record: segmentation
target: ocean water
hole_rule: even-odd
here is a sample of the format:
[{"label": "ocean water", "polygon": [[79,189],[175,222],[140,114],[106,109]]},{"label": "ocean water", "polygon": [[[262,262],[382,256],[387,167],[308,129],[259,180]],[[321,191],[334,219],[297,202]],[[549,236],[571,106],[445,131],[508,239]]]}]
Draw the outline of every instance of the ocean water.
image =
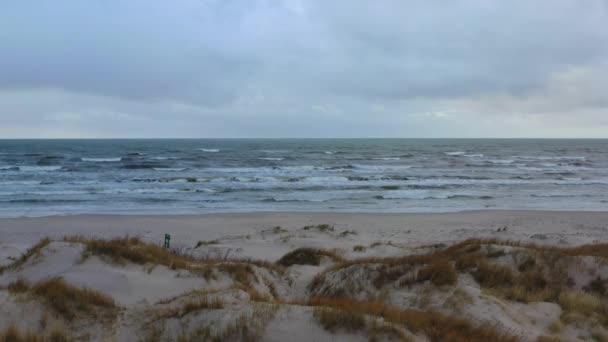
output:
[{"label": "ocean water", "polygon": [[442,212],[477,209],[543,209],[608,210],[608,140],[382,139],[364,139],[202,140],[0,140],[0,215],[4,217],[83,213],[144,213],[165,214],[256,211],[357,211],[380,212]]}]

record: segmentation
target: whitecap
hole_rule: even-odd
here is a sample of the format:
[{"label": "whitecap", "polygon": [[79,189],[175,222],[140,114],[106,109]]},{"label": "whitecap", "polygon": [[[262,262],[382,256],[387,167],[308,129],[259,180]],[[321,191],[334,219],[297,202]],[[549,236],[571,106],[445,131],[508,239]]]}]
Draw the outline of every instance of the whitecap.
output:
[{"label": "whitecap", "polygon": [[451,152],[444,152],[445,155],[452,156],[461,156],[465,155],[465,152],[461,151],[455,151]]},{"label": "whitecap", "polygon": [[220,152],[220,149],[214,149],[200,148],[202,149],[198,149],[201,151],[211,153],[215,153]]},{"label": "whitecap", "polygon": [[401,171],[410,169],[414,166],[410,165],[371,165],[357,164],[353,164],[353,165],[356,170],[365,171],[380,171],[384,172],[389,171]]},{"label": "whitecap", "polygon": [[176,172],[183,171],[187,169],[185,168],[152,168],[156,171],[161,171]]},{"label": "whitecap", "polygon": [[463,154],[464,157],[473,158],[482,158],[485,156],[482,154]]},{"label": "whitecap", "polygon": [[122,158],[120,157],[117,157],[113,158],[82,158],[80,159],[84,162],[118,162],[122,160]]},{"label": "whitecap", "polygon": [[61,170],[63,166],[19,166],[19,170],[25,172],[31,172],[44,171],[42,172],[50,171],[54,171]]},{"label": "whitecap", "polygon": [[285,159],[286,158],[278,157],[260,157],[262,158],[257,158],[261,160],[274,161],[280,161]]},{"label": "whitecap", "polygon": [[415,200],[434,199],[447,199],[449,195],[445,194],[434,194],[427,190],[393,190],[395,191],[390,191],[380,197],[386,199],[411,199]]},{"label": "whitecap", "polygon": [[332,155],[336,153],[332,151],[324,151],[324,153],[328,155]]},{"label": "whitecap", "polygon": [[389,161],[393,160],[397,161],[395,160],[400,160],[400,158],[398,157],[378,157],[376,158],[371,158],[374,160],[380,160]]},{"label": "whitecap", "polygon": [[490,163],[495,164],[510,164],[514,162],[515,161],[510,159],[502,160],[497,159],[495,160],[486,160],[484,161]]}]

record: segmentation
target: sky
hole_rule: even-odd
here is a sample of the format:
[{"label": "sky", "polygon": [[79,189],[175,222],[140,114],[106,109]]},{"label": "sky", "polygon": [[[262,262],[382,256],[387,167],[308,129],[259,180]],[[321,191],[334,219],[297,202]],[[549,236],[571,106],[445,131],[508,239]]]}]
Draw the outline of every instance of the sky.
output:
[{"label": "sky", "polygon": [[129,0],[3,0],[0,10],[0,138],[266,138],[299,137],[325,138],[380,137],[427,138],[447,137],[470,138],[481,137],[608,138],[608,0],[455,0],[451,1],[361,0]]}]

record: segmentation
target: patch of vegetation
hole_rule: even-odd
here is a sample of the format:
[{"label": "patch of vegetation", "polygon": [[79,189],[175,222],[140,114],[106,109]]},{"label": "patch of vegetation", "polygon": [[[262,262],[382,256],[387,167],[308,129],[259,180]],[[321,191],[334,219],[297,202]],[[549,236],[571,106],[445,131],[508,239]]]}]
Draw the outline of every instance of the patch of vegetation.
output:
[{"label": "patch of vegetation", "polygon": [[565,311],[577,313],[587,316],[606,310],[601,300],[598,296],[591,293],[573,290],[574,291],[568,291],[562,292],[559,296],[558,301],[560,305]]},{"label": "patch of vegetation", "polygon": [[312,306],[336,309],[354,315],[368,315],[383,318],[385,322],[401,325],[414,333],[423,333],[431,341],[452,341],[456,342],[475,341],[514,342],[520,340],[516,337],[499,331],[493,326],[483,324],[478,326],[459,318],[451,317],[435,311],[423,311],[411,309],[402,310],[379,302],[366,302],[349,299],[342,299],[314,297],[309,300],[307,304]]},{"label": "patch of vegetation", "polygon": [[513,286],[514,280],[515,277],[510,267],[504,266],[489,263],[485,262],[481,262],[478,266],[476,271],[473,272],[472,275],[481,286],[489,288],[504,287],[509,287]]},{"label": "patch of vegetation", "polygon": [[272,230],[273,233],[276,234],[284,233],[288,232],[288,230],[284,228],[283,228],[280,226],[275,226]]},{"label": "patch of vegetation", "polygon": [[67,237],[63,240],[70,242],[81,243],[86,246],[84,257],[93,254],[107,257],[114,263],[119,264],[123,264],[127,261],[142,265],[148,263],[163,265],[173,269],[186,268],[190,260],[188,257],[177,255],[169,250],[153,244],[147,243],[136,237],[124,236],[126,237],[108,240],[98,239],[86,239],[79,237]]},{"label": "patch of vegetation", "polygon": [[366,328],[366,320],[364,315],[358,312],[345,311],[343,310],[330,308],[316,307],[313,311],[313,316],[318,323],[327,331],[334,332],[340,329],[350,332],[357,332]]},{"label": "patch of vegetation", "polygon": [[10,283],[9,283],[7,288],[11,293],[15,294],[27,292],[30,288],[28,283],[24,280],[25,279],[20,278],[15,281]]},{"label": "patch of vegetation", "polygon": [[337,236],[341,237],[345,237],[349,235],[357,235],[357,232],[356,231],[346,230],[342,232]]},{"label": "patch of vegetation", "polygon": [[220,240],[208,240],[206,241],[198,241],[195,247],[195,249],[201,247],[201,246],[205,246],[217,244],[221,243],[218,241]]},{"label": "patch of vegetation", "polygon": [[353,251],[356,252],[365,252],[367,249],[368,248],[362,245],[356,245],[354,246],[353,247]]},{"label": "patch of vegetation", "polygon": [[44,334],[36,333],[25,333],[21,331],[12,323],[6,330],[0,332],[0,341],[7,342],[68,342],[73,340],[65,334],[67,333],[60,330],[53,330],[49,333]]},{"label": "patch of vegetation", "polygon": [[0,275],[4,273],[4,271],[11,269],[15,269],[21,266],[28,260],[32,257],[36,257],[40,255],[42,249],[48,245],[52,241],[48,237],[42,239],[36,244],[30,248],[16,260],[12,263],[8,265],[4,266],[0,266]]},{"label": "patch of vegetation", "polygon": [[452,264],[446,260],[438,261],[428,265],[422,268],[418,271],[417,278],[418,281],[425,281],[430,280],[435,286],[452,285],[456,283],[458,276]]},{"label": "patch of vegetation", "polygon": [[299,248],[290,252],[289,252],[279,259],[276,263],[282,266],[287,267],[294,265],[312,265],[317,266],[321,264],[322,257],[327,257],[335,261],[343,261],[342,257],[331,251],[319,249],[309,248]]},{"label": "patch of vegetation", "polygon": [[39,298],[59,315],[69,320],[73,320],[77,316],[77,312],[86,313],[95,313],[93,308],[111,309],[115,309],[116,306],[112,298],[93,290],[74,287],[68,284],[59,278],[54,278],[31,286],[23,281],[12,282],[13,288],[18,288],[20,292],[28,292]]},{"label": "patch of vegetation", "polygon": [[333,225],[325,224],[320,224],[316,225],[308,225],[302,228],[305,230],[310,230],[315,229],[321,232],[334,232],[335,229]]}]

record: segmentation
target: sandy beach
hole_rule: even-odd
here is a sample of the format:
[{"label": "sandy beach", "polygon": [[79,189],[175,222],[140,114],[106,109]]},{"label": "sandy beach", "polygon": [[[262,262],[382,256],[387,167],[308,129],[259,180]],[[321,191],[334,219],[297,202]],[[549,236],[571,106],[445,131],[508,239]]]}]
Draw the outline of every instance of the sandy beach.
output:
[{"label": "sandy beach", "polygon": [[[172,341],[185,336],[183,341],[214,340],[311,341],[366,341],[370,339],[386,341],[444,341],[456,328],[458,337],[473,341],[546,341],[544,337],[581,342],[606,333],[598,295],[588,292],[590,288],[604,289],[608,273],[605,261],[605,247],[608,240],[608,212],[552,211],[487,211],[413,214],[267,212],[235,214],[183,215],[82,215],[0,219],[0,311],[0,331],[13,328],[49,337],[56,333],[77,340],[109,341],[114,340]],[[56,305],[51,296],[64,291],[59,303],[77,298],[85,302]],[[161,248],[165,234],[171,234],[171,249]],[[443,322],[444,330],[436,331],[436,318]],[[376,313],[379,308],[395,314]],[[528,280],[534,273],[541,278]]]},{"label": "sandy beach", "polygon": [[[358,232],[354,243],[368,244],[378,241],[391,241],[409,246],[414,246],[433,243],[446,243],[471,238],[487,237],[556,245],[576,245],[608,241],[608,212],[554,211],[501,211],[488,210],[451,213],[398,213],[315,213],[293,212],[266,212],[198,215],[75,215],[32,218],[0,218],[0,263],[17,256],[45,236],[56,238],[75,235],[91,237],[110,238],[128,235],[141,237],[147,241],[161,243],[165,233],[171,234],[173,247],[188,247],[200,240],[212,240],[243,235],[254,235],[277,226],[293,230],[309,225],[324,224],[334,225],[337,230]],[[306,242],[298,243],[293,240],[288,244],[267,249],[263,248],[258,250],[250,241],[233,247],[242,249],[245,256],[273,261],[282,255],[286,249],[305,246]],[[329,241],[313,241],[324,247],[334,248]]]}]

